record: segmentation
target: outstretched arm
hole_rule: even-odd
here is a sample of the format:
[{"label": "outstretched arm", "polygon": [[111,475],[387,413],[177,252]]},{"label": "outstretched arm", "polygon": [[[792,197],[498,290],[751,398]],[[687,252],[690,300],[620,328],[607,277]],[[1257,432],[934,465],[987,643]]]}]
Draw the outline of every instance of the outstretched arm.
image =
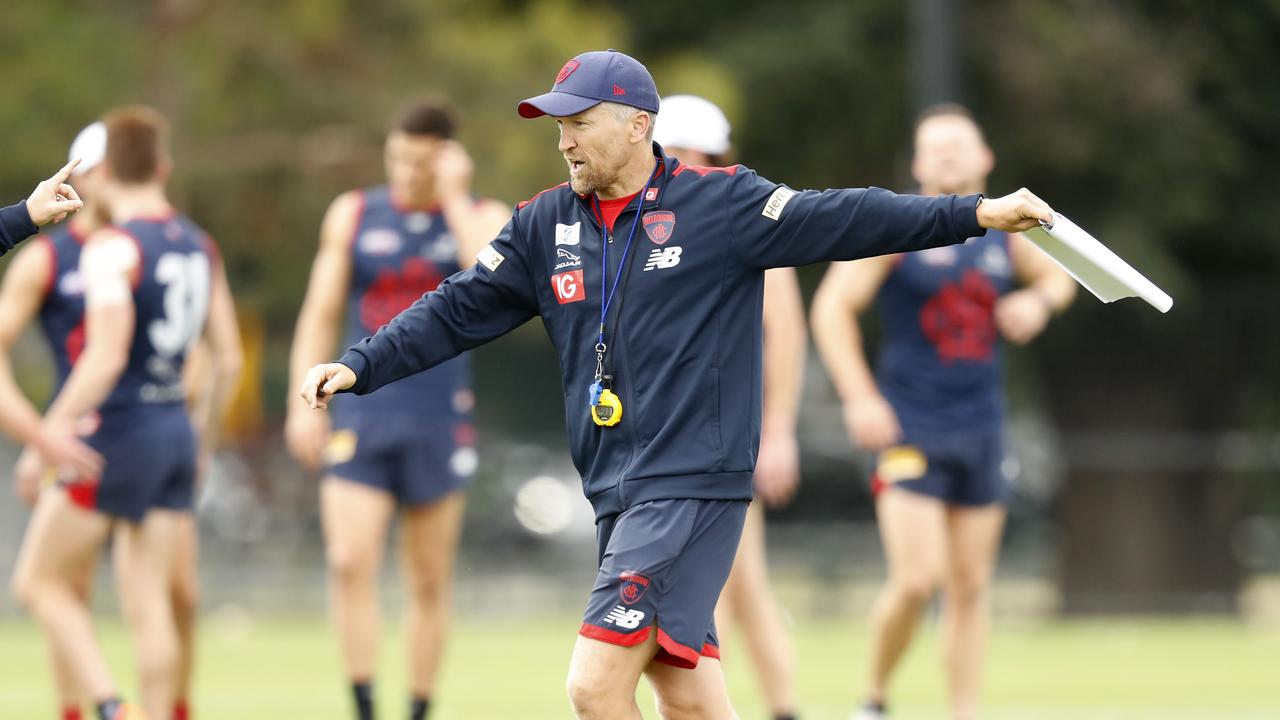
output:
[{"label": "outstretched arm", "polygon": [[740,170],[727,183],[726,211],[730,214],[733,247],[744,264],[756,268],[804,265],[822,261],[851,260],[964,242],[967,238],[982,235],[987,227],[1016,232],[1053,217],[1050,208],[1025,189],[1003,198],[984,199],[977,195],[929,197],[897,194],[879,188],[795,191],[764,179],[749,170]]},{"label": "outstretched arm", "polygon": [[326,407],[331,393],[348,390],[363,395],[396,380],[427,369],[509,332],[538,314],[538,304],[524,239],[518,227],[518,211],[494,241],[480,251],[476,265],[449,278],[433,292],[427,293],[380,330],[349,349],[338,362],[311,368],[302,384],[301,393],[311,407]]}]

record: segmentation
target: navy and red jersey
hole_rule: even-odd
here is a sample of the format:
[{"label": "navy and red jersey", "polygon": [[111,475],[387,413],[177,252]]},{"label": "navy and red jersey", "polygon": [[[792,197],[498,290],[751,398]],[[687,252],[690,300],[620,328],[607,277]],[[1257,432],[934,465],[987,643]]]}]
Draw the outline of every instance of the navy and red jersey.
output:
[{"label": "navy and red jersey", "polygon": [[50,345],[56,371],[56,386],[59,390],[69,375],[85,344],[84,313],[84,284],[79,271],[80,255],[85,239],[70,222],[52,229],[40,239],[48,245],[50,252],[50,274],[43,302],[39,310],[39,320],[44,334]]},{"label": "navy and red jersey", "polygon": [[997,428],[1004,414],[1001,386],[1001,345],[994,319],[995,302],[1013,286],[1013,271],[1007,234],[992,230],[960,245],[940,247],[901,255],[877,296],[884,329],[884,340],[878,363],[878,381],[882,393],[894,408],[905,431],[940,432]]},{"label": "navy and red jersey", "polygon": [[138,407],[182,405],[186,400],[182,380],[185,359],[190,346],[203,330],[209,305],[214,249],[207,234],[186,217],[175,213],[165,217],[134,219],[115,228],[132,237],[138,246],[140,259],[134,285],[135,328],[127,366],[112,392],[99,408],[103,412]]},{"label": "navy and red jersey", "polygon": [[[397,206],[386,186],[364,189],[358,219],[351,243],[351,271],[343,345],[350,346],[371,335],[428,292],[435,290],[443,280],[460,270],[457,245],[439,208],[414,209]],[[338,398],[333,407],[339,421],[358,414],[388,414],[412,415],[424,419],[450,421],[466,416],[472,404],[469,361],[462,355],[426,371],[401,380],[383,392]]]}]

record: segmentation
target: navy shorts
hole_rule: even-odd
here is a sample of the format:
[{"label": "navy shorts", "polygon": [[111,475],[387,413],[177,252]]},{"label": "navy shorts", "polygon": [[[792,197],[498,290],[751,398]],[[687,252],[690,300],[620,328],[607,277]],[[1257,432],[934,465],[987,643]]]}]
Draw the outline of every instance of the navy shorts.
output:
[{"label": "navy shorts", "polygon": [[188,512],[192,508],[197,459],[197,444],[184,405],[163,406],[107,411],[100,416],[96,430],[84,440],[88,445],[103,455],[105,462],[101,477],[64,483],[73,502],[83,507],[132,522],[141,522],[149,509],[155,508]]},{"label": "navy shorts", "polygon": [[400,504],[411,505],[429,504],[467,485],[474,474],[478,463],[474,428],[469,421],[445,422],[424,422],[416,418],[379,414],[366,415],[354,414],[336,419],[326,449],[328,474],[390,493]]},{"label": "navy shorts", "polygon": [[628,647],[644,642],[656,630],[659,647],[655,660],[677,667],[694,668],[702,656],[720,658],[713,614],[721,591],[731,569],[744,524],[748,500],[667,499],[641,503],[618,514],[601,518],[597,524],[599,570],[579,634],[586,637]]},{"label": "navy shorts", "polygon": [[1003,471],[1005,452],[1001,430],[927,434],[905,431],[902,443],[878,453],[874,461],[871,486],[875,495],[891,486],[930,496],[952,505],[979,506],[1007,502],[1011,487]]}]

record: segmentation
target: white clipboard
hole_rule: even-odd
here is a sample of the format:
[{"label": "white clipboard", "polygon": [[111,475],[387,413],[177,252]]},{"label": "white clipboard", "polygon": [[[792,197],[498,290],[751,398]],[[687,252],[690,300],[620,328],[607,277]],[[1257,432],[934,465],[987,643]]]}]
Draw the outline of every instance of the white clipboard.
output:
[{"label": "white clipboard", "polygon": [[1126,297],[1139,297],[1161,312],[1168,313],[1174,301],[1171,297],[1095,238],[1061,214],[1055,212],[1053,223],[1041,225],[1023,233],[1029,240],[1051,257],[1068,273],[1102,302],[1107,303]]}]

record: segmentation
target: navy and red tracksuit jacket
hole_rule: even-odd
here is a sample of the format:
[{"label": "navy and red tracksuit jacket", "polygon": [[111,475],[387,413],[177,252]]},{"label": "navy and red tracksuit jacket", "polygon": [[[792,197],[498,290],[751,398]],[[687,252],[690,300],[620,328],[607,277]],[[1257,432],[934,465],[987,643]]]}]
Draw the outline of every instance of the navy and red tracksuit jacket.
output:
[{"label": "navy and red tracksuit jacket", "polygon": [[479,254],[476,266],[454,275],[341,357],[358,377],[350,392],[366,394],[503,335],[539,315],[560,359],[570,451],[598,519],[640,503],[665,498],[750,499],[761,424],[762,384],[762,315],[765,269],[867,257],[959,243],[984,232],[975,219],[978,195],[929,197],[898,195],[880,188],[793,191],[742,166],[709,169],[679,164],[654,144],[657,177],[643,197],[630,253],[607,316],[607,371],[624,408],[621,422],[615,427],[596,427],[589,414],[589,388],[595,376],[602,289],[601,248],[608,242],[608,283],[612,285],[637,214],[635,202],[617,218],[612,239],[596,217],[592,196],[582,197],[563,184],[519,205],[497,238]]},{"label": "navy and red tracksuit jacket", "polygon": [[38,228],[34,224],[24,201],[11,206],[0,208],[0,256],[11,250],[20,242],[38,232]]}]

